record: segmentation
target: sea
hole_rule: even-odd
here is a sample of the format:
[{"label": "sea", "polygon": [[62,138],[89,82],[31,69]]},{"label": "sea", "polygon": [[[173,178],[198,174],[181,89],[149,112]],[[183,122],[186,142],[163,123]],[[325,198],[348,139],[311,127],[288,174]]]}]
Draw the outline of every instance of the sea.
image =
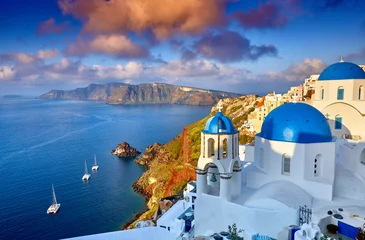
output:
[{"label": "sea", "polygon": [[[156,142],[166,143],[182,132],[183,127],[208,115],[211,108],[207,107],[176,105],[148,105],[130,106],[108,105],[102,102],[91,101],[47,100],[26,98],[16,99],[0,99],[0,239],[60,239],[119,230],[133,216],[147,207],[143,197],[133,191],[131,185],[145,170],[133,162],[133,158],[121,159],[111,154],[111,150],[124,140],[143,153],[147,146]],[[56,215],[47,215],[46,210],[52,203],[52,184],[61,207]],[[82,182],[85,159],[91,176],[88,182]],[[95,153],[100,170],[94,174],[91,170]]]}]

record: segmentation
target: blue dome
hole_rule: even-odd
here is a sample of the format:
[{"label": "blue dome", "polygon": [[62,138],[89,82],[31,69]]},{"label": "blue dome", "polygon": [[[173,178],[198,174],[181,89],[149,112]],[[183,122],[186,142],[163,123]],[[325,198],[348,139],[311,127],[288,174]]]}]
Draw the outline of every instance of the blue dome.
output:
[{"label": "blue dome", "polygon": [[324,115],[318,110],[310,105],[302,103],[287,103],[271,111],[265,119],[262,126],[261,133],[256,135],[260,137],[271,140],[288,142],[301,143],[309,143],[332,142],[332,136],[330,127]]},{"label": "blue dome", "polygon": [[207,122],[203,131],[201,132],[212,134],[232,134],[237,132],[237,130],[235,130],[231,120],[227,117],[222,114],[222,112],[217,112],[215,116],[211,117]]},{"label": "blue dome", "polygon": [[334,64],[333,64],[326,68],[320,75],[318,79],[319,80],[334,80],[353,79],[365,79],[365,73],[363,69],[356,64],[348,62],[339,62]]}]

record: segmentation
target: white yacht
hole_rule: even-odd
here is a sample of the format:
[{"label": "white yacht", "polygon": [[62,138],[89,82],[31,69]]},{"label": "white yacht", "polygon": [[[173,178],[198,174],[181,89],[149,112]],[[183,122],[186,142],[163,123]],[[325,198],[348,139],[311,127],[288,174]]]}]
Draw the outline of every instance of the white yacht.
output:
[{"label": "white yacht", "polygon": [[97,164],[96,156],[94,153],[94,166],[92,168],[93,171],[97,171],[99,167]]},{"label": "white yacht", "polygon": [[61,204],[57,203],[56,197],[53,184],[52,184],[53,200],[53,204],[48,208],[47,213],[48,214],[56,214],[59,209]]},{"label": "white yacht", "polygon": [[90,179],[90,174],[88,173],[86,159],[85,162],[85,172],[82,178],[82,180],[87,181],[88,181],[89,177]]}]

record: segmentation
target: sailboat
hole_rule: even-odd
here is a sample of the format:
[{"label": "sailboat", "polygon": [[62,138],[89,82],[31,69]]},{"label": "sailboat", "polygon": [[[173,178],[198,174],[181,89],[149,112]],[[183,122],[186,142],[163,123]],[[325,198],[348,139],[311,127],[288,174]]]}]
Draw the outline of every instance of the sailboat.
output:
[{"label": "sailboat", "polygon": [[93,171],[97,171],[99,167],[97,164],[96,156],[94,153],[94,166],[92,168]]},{"label": "sailboat", "polygon": [[87,181],[88,181],[89,177],[90,179],[90,174],[88,173],[86,159],[85,161],[85,170],[84,174],[82,178],[82,180]]},{"label": "sailboat", "polygon": [[56,197],[53,184],[52,184],[53,200],[53,204],[48,208],[47,213],[48,214],[56,214],[58,210],[59,209],[61,204],[57,203]]}]

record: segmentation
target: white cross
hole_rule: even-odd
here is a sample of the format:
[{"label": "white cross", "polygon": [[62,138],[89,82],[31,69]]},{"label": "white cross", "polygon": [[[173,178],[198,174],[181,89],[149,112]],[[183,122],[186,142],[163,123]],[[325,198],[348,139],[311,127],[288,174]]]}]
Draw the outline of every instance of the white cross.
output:
[{"label": "white cross", "polygon": [[327,119],[328,120],[330,115],[328,113],[325,115]]},{"label": "white cross", "polygon": [[344,57],[342,56],[341,55],[340,62],[344,62]]},{"label": "white cross", "polygon": [[219,102],[217,108],[220,113],[223,108],[222,104],[220,103],[222,102]]}]

